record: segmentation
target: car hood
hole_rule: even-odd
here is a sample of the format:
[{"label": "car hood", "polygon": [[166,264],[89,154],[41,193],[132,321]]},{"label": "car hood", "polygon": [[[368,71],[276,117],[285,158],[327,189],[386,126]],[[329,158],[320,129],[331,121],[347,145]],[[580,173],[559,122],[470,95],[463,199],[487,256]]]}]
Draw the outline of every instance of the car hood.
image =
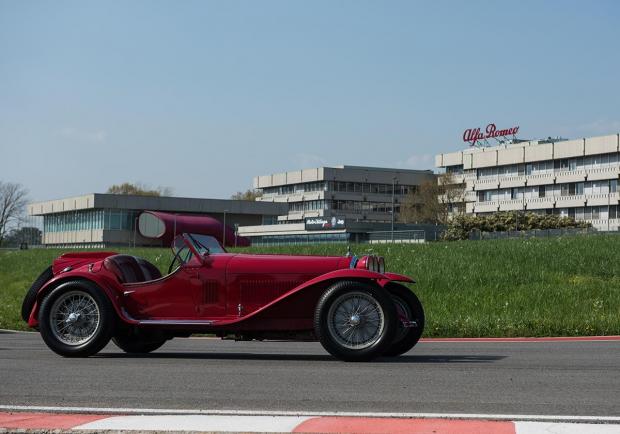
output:
[{"label": "car hood", "polygon": [[317,256],[277,255],[256,255],[238,254],[231,258],[227,266],[227,274],[305,274],[318,275],[339,269],[348,268],[351,261],[351,257]]}]

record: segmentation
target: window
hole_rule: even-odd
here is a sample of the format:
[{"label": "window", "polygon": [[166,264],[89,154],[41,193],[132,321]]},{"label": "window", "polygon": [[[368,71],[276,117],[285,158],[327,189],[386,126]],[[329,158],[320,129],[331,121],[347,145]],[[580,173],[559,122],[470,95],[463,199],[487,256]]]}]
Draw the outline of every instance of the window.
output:
[{"label": "window", "polygon": [[543,198],[545,197],[545,192],[546,190],[544,185],[540,185],[538,190],[538,197]]},{"label": "window", "polygon": [[576,183],[570,183],[569,186],[569,194],[570,196],[574,196],[576,193]]},{"label": "window", "polygon": [[578,195],[583,195],[584,193],[584,183],[582,182],[578,183],[576,183],[576,187],[575,194]]},{"label": "window", "polygon": [[598,207],[594,206],[596,207],[591,207],[592,209],[592,217],[590,217],[594,220],[600,219],[600,214],[599,207]]},{"label": "window", "polygon": [[569,170],[574,171],[572,170],[576,170],[577,166],[577,162],[576,159],[570,159],[569,162]]}]

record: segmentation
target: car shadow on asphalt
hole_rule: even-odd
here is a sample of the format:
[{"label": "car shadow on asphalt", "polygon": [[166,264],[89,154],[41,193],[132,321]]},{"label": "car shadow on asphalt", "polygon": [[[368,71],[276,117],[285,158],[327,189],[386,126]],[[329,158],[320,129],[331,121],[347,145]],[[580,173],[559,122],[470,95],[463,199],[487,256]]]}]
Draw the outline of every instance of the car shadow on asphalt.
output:
[{"label": "car shadow on asphalt", "polygon": [[[100,353],[92,357],[100,358],[141,359],[186,359],[209,360],[270,360],[293,361],[330,361],[341,362],[333,356],[327,355],[283,354],[231,353],[220,353],[206,352],[202,353],[194,352],[155,352],[147,354],[107,353]],[[413,364],[420,363],[442,364],[465,363],[490,363],[502,360],[508,356],[494,355],[404,355],[397,357],[384,357],[373,360],[372,363],[409,363]]]}]

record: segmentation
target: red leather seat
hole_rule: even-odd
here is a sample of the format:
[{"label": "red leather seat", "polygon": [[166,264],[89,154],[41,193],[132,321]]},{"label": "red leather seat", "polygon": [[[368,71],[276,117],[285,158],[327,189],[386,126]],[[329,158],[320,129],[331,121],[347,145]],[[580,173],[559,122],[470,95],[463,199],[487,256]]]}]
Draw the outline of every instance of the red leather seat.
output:
[{"label": "red leather seat", "polygon": [[114,273],[120,283],[135,283],[158,279],[162,276],[158,269],[154,265],[143,259],[128,255],[120,254],[107,257],[104,261],[103,264],[106,269]]}]

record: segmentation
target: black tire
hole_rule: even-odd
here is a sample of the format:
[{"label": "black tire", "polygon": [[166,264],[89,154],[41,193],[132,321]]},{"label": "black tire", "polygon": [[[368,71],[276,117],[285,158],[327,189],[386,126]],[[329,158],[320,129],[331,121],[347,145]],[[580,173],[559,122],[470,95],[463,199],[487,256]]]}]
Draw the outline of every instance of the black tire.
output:
[{"label": "black tire", "polygon": [[22,303],[21,314],[22,319],[27,323],[37,298],[37,294],[41,287],[48,281],[53,277],[52,267],[50,266],[43,271],[37,278],[31,286],[27,292]]},{"label": "black tire", "polygon": [[416,295],[408,288],[399,284],[390,284],[387,288],[395,303],[397,311],[397,316],[403,314],[408,317],[408,321],[415,321],[416,326],[412,327],[405,327],[399,317],[396,335],[384,355],[390,357],[402,355],[412,349],[418,342],[423,332],[425,320],[424,311],[421,303]]},{"label": "black tire", "polygon": [[147,332],[137,329],[133,329],[131,330],[124,330],[116,334],[112,339],[115,345],[125,352],[132,354],[145,354],[156,350],[162,346],[167,340],[161,333],[155,332]]},{"label": "black tire", "polygon": [[[107,345],[114,332],[116,317],[113,306],[104,291],[92,282],[83,280],[64,282],[43,299],[39,313],[39,324],[41,336],[51,350],[62,356],[69,357],[87,357],[97,353]],[[94,314],[90,315],[84,308],[76,307],[85,317],[95,315],[98,319],[96,325],[89,326],[93,330],[86,336],[78,336],[71,330],[81,328],[80,317],[74,321],[76,325],[70,327],[69,332],[64,334],[60,333],[70,321],[61,319],[58,304],[69,302],[72,297],[87,300],[87,303],[95,309],[98,316]],[[74,343],[68,339],[82,337],[82,340]],[[64,313],[65,318],[71,316]],[[88,329],[86,324],[84,330]]]},{"label": "black tire", "polygon": [[[320,298],[316,307],[314,321],[315,334],[325,349],[331,354],[341,360],[355,362],[368,361],[380,356],[385,352],[394,338],[397,326],[395,305],[387,292],[378,286],[356,281],[342,281],[336,283],[327,289]],[[366,324],[377,323],[377,328],[370,330],[370,337],[365,341],[358,344],[353,342],[353,336],[357,333],[355,329]],[[359,311],[360,303],[366,303],[369,315]],[[347,312],[347,305],[352,309],[356,309],[353,301],[358,300],[358,312]],[[368,329],[360,329],[359,336],[363,337]],[[344,337],[348,332],[351,339],[351,345]],[[335,321],[339,315],[343,318],[348,318],[344,321]],[[352,324],[353,316],[357,316],[356,324]],[[342,332],[343,327],[348,328]]]}]

